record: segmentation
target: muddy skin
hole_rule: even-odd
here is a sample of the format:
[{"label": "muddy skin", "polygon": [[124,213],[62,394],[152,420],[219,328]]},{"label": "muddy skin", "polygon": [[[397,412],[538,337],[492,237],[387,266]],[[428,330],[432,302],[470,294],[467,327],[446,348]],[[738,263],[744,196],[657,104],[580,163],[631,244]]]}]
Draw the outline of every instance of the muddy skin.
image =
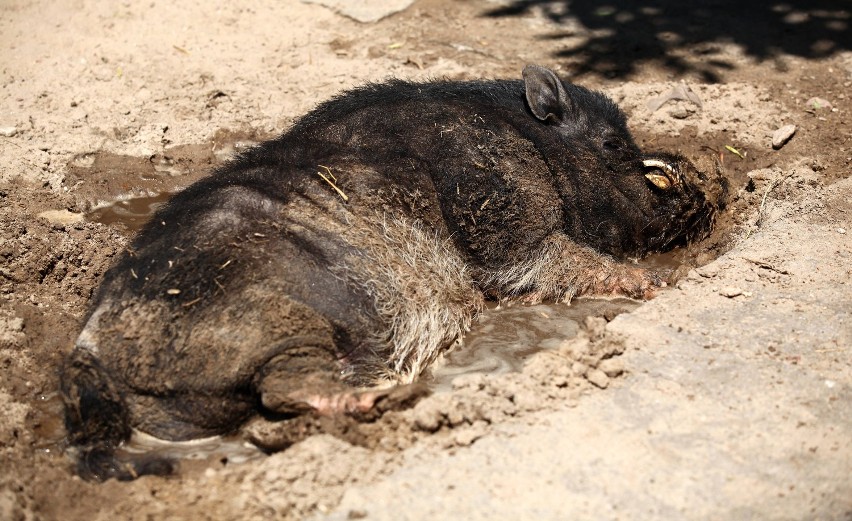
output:
[{"label": "muddy skin", "polygon": [[700,239],[710,232],[726,188],[717,172],[701,172],[680,156],[641,153],[627,129],[623,113],[604,95],[564,82],[548,69],[528,65],[521,80],[414,83],[395,81],[356,89],[320,105],[279,138],[257,146],[179,194],[157,212],[106,276],[92,304],[85,326],[63,368],[62,387],[70,439],[78,448],[78,473],[89,479],[132,479],[142,474],[171,472],[172,463],[144,458],[117,462],[113,451],[136,429],[167,440],[184,440],[231,432],[257,414],[278,419],[340,414],[369,419],[378,402],[409,403],[423,391],[357,390],[384,383],[410,384],[444,348],[465,333],[485,298],[568,299],[585,293],[649,298],[662,283],[662,275],[622,262]]}]

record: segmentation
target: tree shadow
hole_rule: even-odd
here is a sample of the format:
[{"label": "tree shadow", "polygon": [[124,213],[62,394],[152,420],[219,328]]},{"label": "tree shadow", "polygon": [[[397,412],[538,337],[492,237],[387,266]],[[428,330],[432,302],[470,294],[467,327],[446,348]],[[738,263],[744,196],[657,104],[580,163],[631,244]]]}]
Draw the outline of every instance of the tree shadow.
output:
[{"label": "tree shadow", "polygon": [[508,5],[486,11],[485,17],[516,16],[539,11],[555,23],[565,26],[566,30],[543,36],[547,40],[573,40],[579,42],[556,53],[556,57],[569,59],[574,75],[597,74],[609,77],[628,77],[644,64],[656,63],[678,76],[693,73],[708,82],[719,82],[723,72],[734,68],[722,51],[722,44],[732,43],[740,46],[746,54],[760,61],[775,59],[784,54],[810,58],[821,58],[852,48],[852,3],[848,0],[787,0],[767,1],[701,0],[693,2],[678,0],[654,0],[643,2],[624,0],[516,0]]}]

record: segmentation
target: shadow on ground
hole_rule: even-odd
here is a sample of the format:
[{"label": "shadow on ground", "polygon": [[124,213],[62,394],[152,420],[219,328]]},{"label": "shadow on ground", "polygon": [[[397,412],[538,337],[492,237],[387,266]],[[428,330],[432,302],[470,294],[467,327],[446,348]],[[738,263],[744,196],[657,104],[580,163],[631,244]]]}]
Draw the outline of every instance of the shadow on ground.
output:
[{"label": "shadow on ground", "polygon": [[794,0],[764,1],[705,0],[694,2],[675,0],[654,0],[647,2],[634,2],[630,0],[517,0],[507,5],[490,10],[483,15],[492,18],[521,15],[539,10],[552,21],[565,26],[565,30],[543,35],[543,39],[566,40],[566,47],[556,53],[556,57],[566,59],[575,75],[597,74],[613,78],[628,77],[644,64],[653,62],[676,75],[696,74],[705,82],[720,82],[724,72],[736,67],[722,52],[722,44],[735,43],[748,55],[760,61],[773,60],[783,53],[808,58],[821,58],[852,48],[852,2],[844,0]]}]

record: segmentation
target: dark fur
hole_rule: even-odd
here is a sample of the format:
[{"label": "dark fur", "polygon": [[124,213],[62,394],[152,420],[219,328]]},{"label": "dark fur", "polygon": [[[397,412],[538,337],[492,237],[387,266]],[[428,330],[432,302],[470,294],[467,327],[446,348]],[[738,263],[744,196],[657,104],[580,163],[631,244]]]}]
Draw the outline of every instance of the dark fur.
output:
[{"label": "dark fur", "polygon": [[126,255],[108,272],[92,305],[88,322],[64,368],[62,386],[71,441],[82,448],[81,475],[103,479],[169,471],[169,464],[111,461],[112,452],[135,428],[166,439],[181,440],[233,431],[250,415],[265,411],[292,416],[308,410],[302,397],[345,391],[347,385],[370,385],[382,378],[409,381],[469,326],[485,292],[503,297],[533,292],[545,298],[567,298],[583,292],[616,292],[642,297],[657,278],[613,260],[664,250],[707,234],[722,191],[719,179],[708,179],[681,157],[654,155],[680,169],[685,182],[668,192],[653,188],[644,177],[643,156],[628,133],[623,113],[606,96],[558,80],[546,69],[529,67],[523,81],[434,82],[421,84],[396,80],[354,89],[318,106],[281,137],[258,146],[175,196],[136,237]]}]

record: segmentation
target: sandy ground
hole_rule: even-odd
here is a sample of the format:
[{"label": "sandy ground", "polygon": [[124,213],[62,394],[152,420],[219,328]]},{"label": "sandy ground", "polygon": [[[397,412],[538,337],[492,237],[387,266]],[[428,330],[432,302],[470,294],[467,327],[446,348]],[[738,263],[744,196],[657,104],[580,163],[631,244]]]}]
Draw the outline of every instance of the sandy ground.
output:
[{"label": "sandy ground", "polygon": [[[724,3],[683,13],[678,3],[658,2],[647,8],[579,2],[536,1],[517,3],[435,0],[382,4],[402,12],[365,24],[318,4],[291,0],[252,2],[49,2],[6,0],[0,9],[0,519],[568,519],[852,519],[852,240],[852,180],[850,11],[829,2],[757,6]],[[63,451],[56,395],[58,362],[71,346],[92,290],[129,235],[125,228],[80,219],[104,201],[184,187],[240,146],[281,131],[316,103],[347,87],[395,76],[411,79],[513,77],[529,62],[548,65],[581,83],[606,91],[623,106],[642,146],[719,157],[732,184],[732,201],[718,234],[701,247],[700,264],[657,298],[611,320],[590,319],[576,338],[553,338],[553,348],[531,356],[520,373],[460,376],[448,389],[353,433],[320,434],[277,454],[241,460],[236,451],[185,462],[178,476],[90,485],[74,477]],[[655,99],[685,85],[701,101],[672,100],[653,111]],[[791,123],[798,131],[780,151],[771,149],[772,132]],[[374,5],[364,0],[357,15],[375,17]]]}]

